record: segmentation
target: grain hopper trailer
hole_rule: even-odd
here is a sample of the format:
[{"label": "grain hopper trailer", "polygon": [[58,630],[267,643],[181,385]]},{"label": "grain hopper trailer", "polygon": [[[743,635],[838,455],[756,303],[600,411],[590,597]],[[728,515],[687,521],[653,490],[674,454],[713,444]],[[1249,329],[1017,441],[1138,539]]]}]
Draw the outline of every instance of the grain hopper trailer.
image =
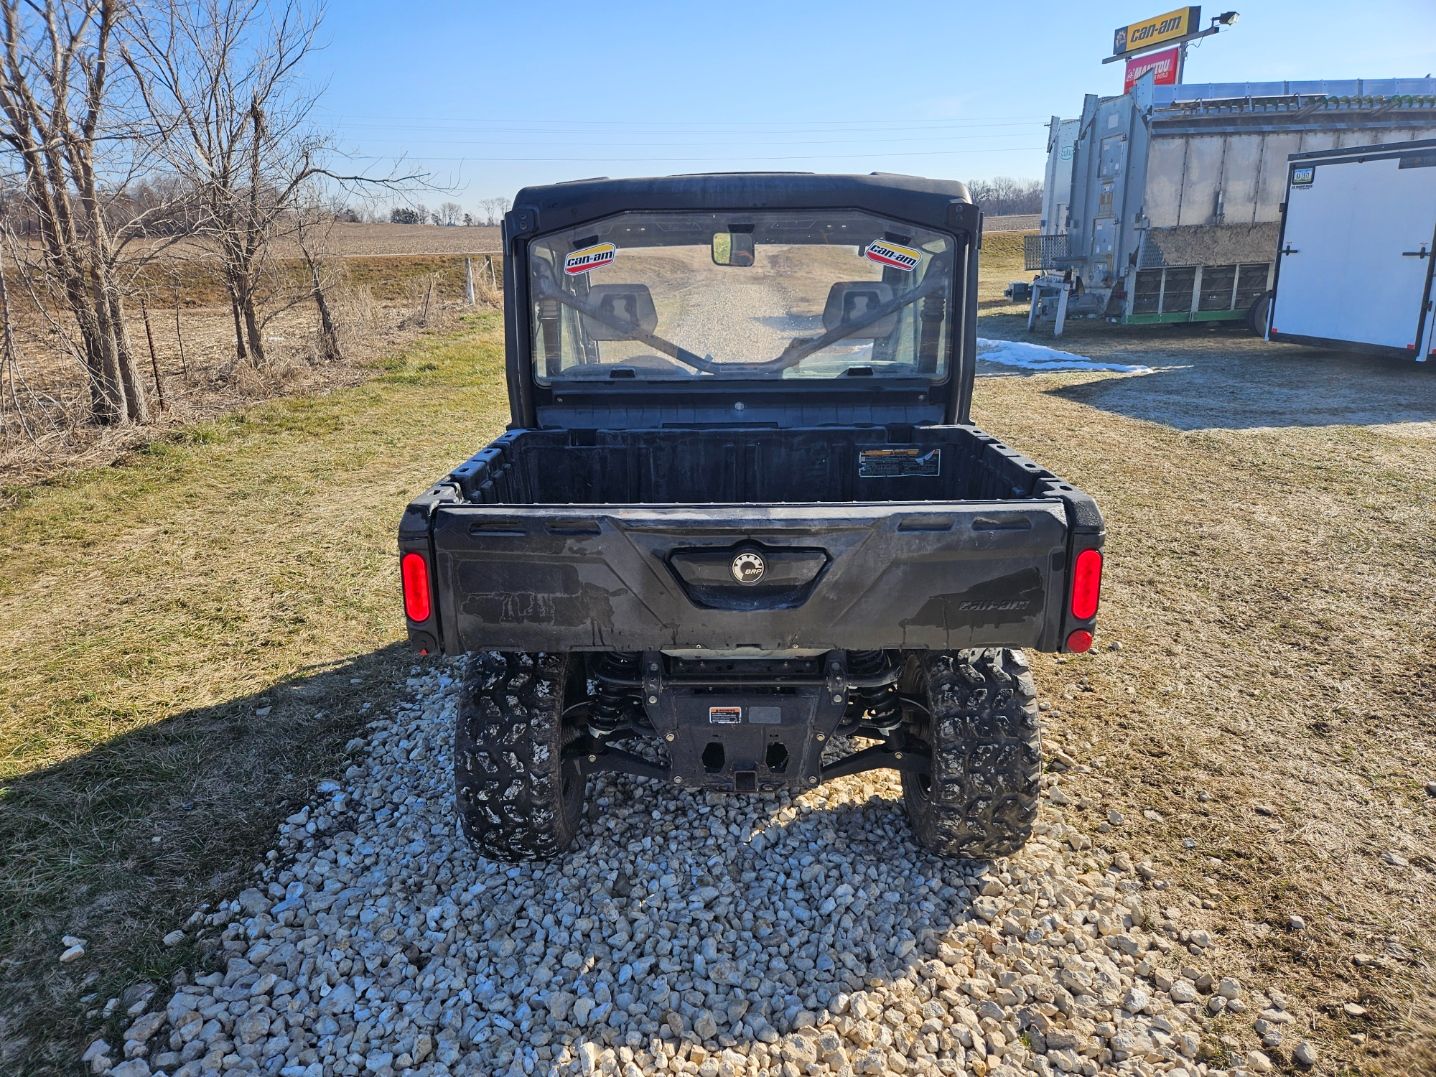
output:
[{"label": "grain hopper trailer", "polygon": [[1110,97],[1086,96],[1074,142],[1062,130],[1073,121],[1052,118],[1048,175],[1063,169],[1062,155],[1070,156],[1070,174],[1065,183],[1051,183],[1040,234],[1026,238],[1026,269],[1040,271],[1031,286],[1029,328],[1051,323],[1058,334],[1065,317],[1102,318],[1128,325],[1246,320],[1258,332],[1271,286],[1289,156],[1296,153],[1436,137],[1436,78],[1408,79],[1155,85],[1145,76],[1126,94]]}]

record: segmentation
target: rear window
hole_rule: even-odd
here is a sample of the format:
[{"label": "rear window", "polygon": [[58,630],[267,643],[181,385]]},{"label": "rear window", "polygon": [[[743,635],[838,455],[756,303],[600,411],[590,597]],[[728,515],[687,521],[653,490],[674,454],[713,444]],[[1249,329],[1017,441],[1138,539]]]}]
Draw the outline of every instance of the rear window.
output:
[{"label": "rear window", "polygon": [[952,334],[955,239],[948,235],[855,210],[727,213],[629,212],[535,239],[529,244],[533,361],[540,383],[582,379],[925,377],[945,377]]}]

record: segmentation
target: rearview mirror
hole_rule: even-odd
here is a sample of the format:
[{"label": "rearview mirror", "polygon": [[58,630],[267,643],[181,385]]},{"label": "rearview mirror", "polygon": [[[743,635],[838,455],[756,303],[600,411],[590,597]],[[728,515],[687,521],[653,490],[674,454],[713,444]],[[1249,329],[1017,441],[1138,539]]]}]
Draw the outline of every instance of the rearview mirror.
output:
[{"label": "rearview mirror", "polygon": [[752,267],[755,261],[755,245],[753,235],[748,232],[719,232],[714,234],[711,245],[712,260],[716,265],[723,266]]}]

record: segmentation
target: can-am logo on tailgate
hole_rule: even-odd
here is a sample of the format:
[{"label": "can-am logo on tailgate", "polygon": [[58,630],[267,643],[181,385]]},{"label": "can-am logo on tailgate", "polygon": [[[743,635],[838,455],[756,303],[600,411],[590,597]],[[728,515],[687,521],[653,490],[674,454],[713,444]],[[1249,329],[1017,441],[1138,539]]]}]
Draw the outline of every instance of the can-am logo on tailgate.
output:
[{"label": "can-am logo on tailgate", "polygon": [[910,273],[918,264],[921,259],[921,252],[915,249],[882,240],[869,242],[863,254],[866,258],[885,266],[890,266]]},{"label": "can-am logo on tailgate", "polygon": [[567,275],[580,275],[597,268],[611,264],[616,258],[616,246],[612,243],[602,243],[571,252],[565,259],[564,270]]},{"label": "can-am logo on tailgate", "polygon": [[735,580],[741,584],[750,585],[758,583],[763,577],[766,571],[766,566],[763,558],[755,552],[748,551],[739,554],[732,559],[731,572]]}]

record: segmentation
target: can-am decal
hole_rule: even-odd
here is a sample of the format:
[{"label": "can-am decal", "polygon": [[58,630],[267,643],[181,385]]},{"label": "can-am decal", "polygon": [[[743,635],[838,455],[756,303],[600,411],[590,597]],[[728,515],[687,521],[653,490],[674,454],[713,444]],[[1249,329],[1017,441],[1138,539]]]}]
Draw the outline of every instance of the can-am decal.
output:
[{"label": "can-am decal", "polygon": [[885,266],[889,266],[909,273],[918,265],[922,256],[921,252],[915,249],[883,240],[876,240],[869,243],[864,250],[864,257]]},{"label": "can-am decal", "polygon": [[617,248],[613,243],[605,242],[574,251],[565,258],[564,271],[567,275],[580,275],[610,264],[616,259]]}]

